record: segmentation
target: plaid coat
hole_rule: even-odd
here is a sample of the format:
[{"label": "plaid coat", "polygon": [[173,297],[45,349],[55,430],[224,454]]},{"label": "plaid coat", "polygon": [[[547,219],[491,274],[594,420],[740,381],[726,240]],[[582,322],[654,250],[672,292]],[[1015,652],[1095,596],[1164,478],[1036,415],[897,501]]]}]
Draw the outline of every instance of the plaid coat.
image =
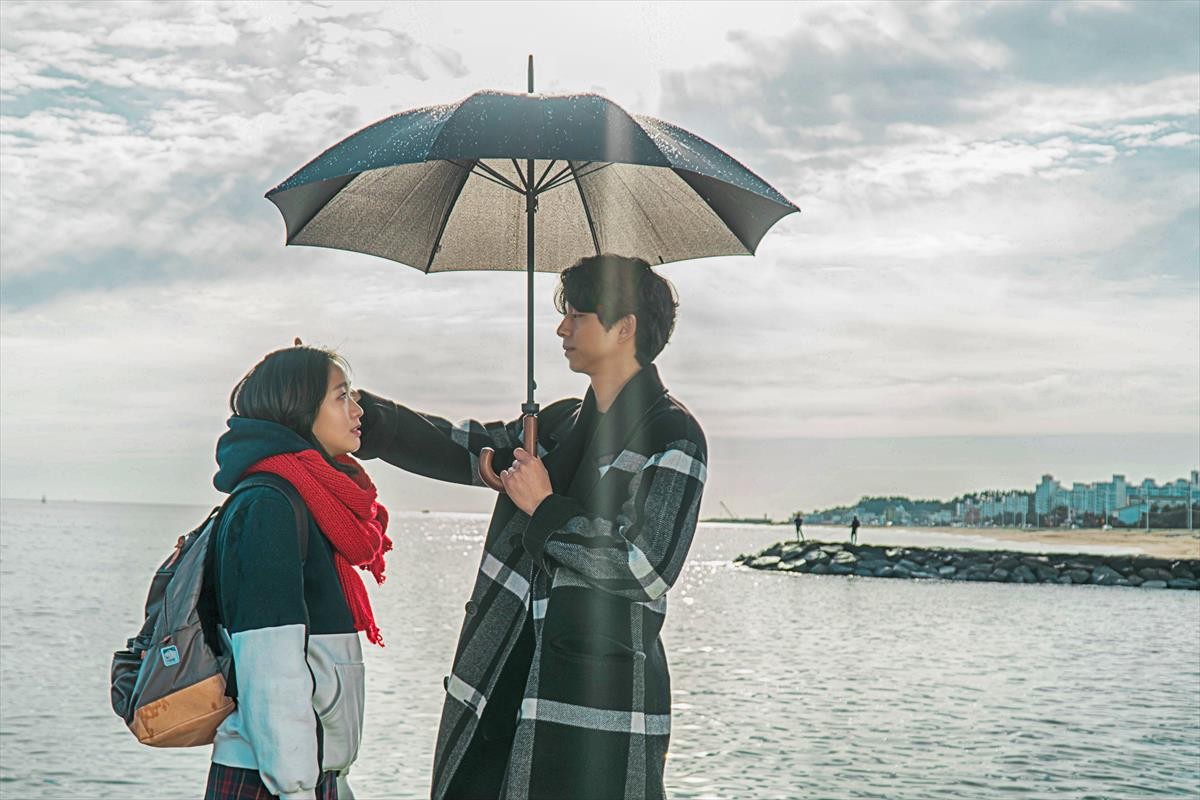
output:
[{"label": "plaid coat", "polygon": [[[504,786],[506,798],[660,798],[670,730],[670,677],[659,633],[665,619],[666,593],[679,574],[693,538],[706,474],[706,442],[698,422],[664,388],[653,365],[631,378],[606,414],[598,415],[591,389],[584,400],[557,401],[541,412],[538,449],[555,490],[529,518],[504,495],[498,497],[454,658],[436,745],[432,797],[442,799],[477,728],[502,668],[531,612],[533,620],[534,656],[520,705]],[[470,421],[457,426],[364,393],[363,446],[357,456],[380,457],[405,469],[446,480],[477,484],[477,453],[485,446],[497,447],[496,470],[508,466],[521,437],[520,422],[484,424]]]}]

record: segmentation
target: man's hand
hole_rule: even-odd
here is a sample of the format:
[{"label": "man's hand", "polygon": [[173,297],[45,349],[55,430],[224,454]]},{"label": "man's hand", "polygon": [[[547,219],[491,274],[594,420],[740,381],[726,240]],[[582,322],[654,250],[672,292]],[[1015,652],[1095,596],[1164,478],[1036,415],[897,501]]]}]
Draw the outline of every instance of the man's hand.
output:
[{"label": "man's hand", "polygon": [[553,492],[550,480],[542,461],[522,448],[517,448],[514,452],[514,460],[512,466],[500,473],[500,478],[509,497],[522,511],[531,516],[542,501]]}]

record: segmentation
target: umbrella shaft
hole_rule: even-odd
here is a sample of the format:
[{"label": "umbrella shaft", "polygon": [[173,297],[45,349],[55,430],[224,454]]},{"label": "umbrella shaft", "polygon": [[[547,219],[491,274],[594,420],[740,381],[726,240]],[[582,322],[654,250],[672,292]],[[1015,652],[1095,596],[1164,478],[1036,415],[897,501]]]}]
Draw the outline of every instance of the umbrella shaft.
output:
[{"label": "umbrella shaft", "polygon": [[538,408],[534,396],[536,386],[534,378],[534,274],[535,216],[537,205],[537,199],[533,185],[533,160],[527,160],[526,165],[527,178],[526,183],[527,245],[527,401],[522,409],[525,414],[537,414]]}]

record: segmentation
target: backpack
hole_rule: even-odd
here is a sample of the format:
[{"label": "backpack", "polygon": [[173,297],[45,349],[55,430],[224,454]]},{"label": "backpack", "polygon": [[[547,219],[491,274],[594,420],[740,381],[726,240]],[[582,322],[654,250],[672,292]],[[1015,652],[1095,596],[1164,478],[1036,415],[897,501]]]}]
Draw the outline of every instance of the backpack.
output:
[{"label": "backpack", "polygon": [[240,482],[221,506],[214,509],[200,526],[179,538],[174,550],[154,574],[147,597],[144,623],[139,634],[127,641],[126,649],[114,652],[110,678],[112,707],[142,744],[159,747],[187,747],[212,743],[219,726],[235,708],[236,691],[227,691],[231,667],[231,655],[214,632],[218,617],[211,575],[214,571],[215,547],[210,546],[219,528],[223,512],[238,492],[254,486],[270,486],[286,495],[295,514],[302,561],[307,558],[308,512],[296,489],[285,478],[262,472]]}]

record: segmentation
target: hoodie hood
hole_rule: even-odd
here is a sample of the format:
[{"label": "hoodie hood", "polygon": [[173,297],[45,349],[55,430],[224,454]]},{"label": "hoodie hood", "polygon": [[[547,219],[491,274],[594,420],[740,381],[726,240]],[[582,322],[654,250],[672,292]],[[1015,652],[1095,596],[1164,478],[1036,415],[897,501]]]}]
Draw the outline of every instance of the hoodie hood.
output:
[{"label": "hoodie hood", "polygon": [[214,487],[225,494],[231,492],[244,474],[252,465],[265,458],[276,455],[315,449],[312,444],[292,430],[280,424],[269,421],[233,416],[227,421],[228,429],[218,440],[216,451],[218,471],[213,480]]}]

